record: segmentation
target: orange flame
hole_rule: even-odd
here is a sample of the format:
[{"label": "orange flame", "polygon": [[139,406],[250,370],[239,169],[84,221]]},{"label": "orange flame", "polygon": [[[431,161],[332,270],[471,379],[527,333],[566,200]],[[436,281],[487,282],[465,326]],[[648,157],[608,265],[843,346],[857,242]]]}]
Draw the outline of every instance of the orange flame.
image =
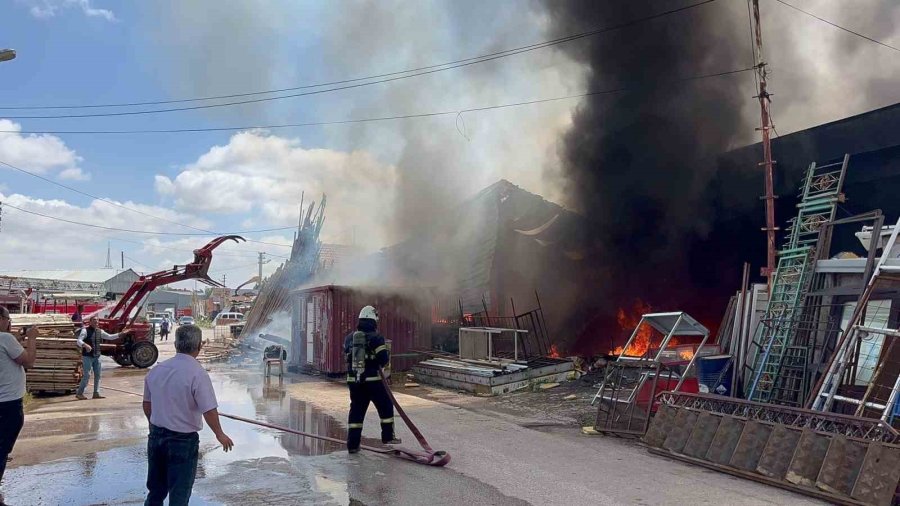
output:
[{"label": "orange flame", "polygon": [[[661,345],[661,341],[653,342],[653,329],[647,325],[640,327],[633,341],[626,350],[623,346],[618,346],[609,353],[613,355],[622,355],[638,357],[646,355],[648,351]],[[617,313],[617,321],[624,334],[629,337],[634,330],[640,323],[642,315],[652,312],[652,307],[648,304],[638,299],[629,313],[624,308],[620,308]],[[679,341],[677,337],[672,337],[667,346],[668,347],[678,345]]]},{"label": "orange flame", "polygon": [[689,350],[683,350],[679,352],[679,356],[682,360],[689,361],[693,358],[695,352],[691,349],[687,349]]},{"label": "orange flame", "polygon": [[561,358],[560,354],[556,345],[554,343],[550,348],[548,355],[549,358]]},{"label": "orange flame", "polygon": [[[615,355],[642,356],[647,353],[650,347],[650,340],[652,333],[652,329],[648,326],[644,325],[639,328],[637,334],[626,350],[622,345],[618,347],[611,353]],[[639,325],[642,315],[648,313],[652,310],[651,306],[640,300],[636,300],[633,309],[630,314],[626,312],[624,308],[620,308],[617,313],[617,321],[621,329],[624,331],[632,332]]]}]

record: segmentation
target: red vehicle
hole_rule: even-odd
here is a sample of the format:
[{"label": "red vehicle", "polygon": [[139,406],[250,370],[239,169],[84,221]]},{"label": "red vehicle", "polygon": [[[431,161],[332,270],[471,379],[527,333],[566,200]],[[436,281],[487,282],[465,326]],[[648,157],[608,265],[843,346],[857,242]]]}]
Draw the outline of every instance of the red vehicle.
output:
[{"label": "red vehicle", "polygon": [[208,271],[212,258],[212,251],[227,240],[244,241],[242,237],[235,235],[228,235],[215,238],[202,248],[194,250],[194,261],[186,265],[175,266],[171,269],[142,276],[133,284],[112,310],[107,318],[100,319],[100,327],[108,333],[116,333],[126,328],[131,330],[130,335],[121,339],[101,344],[101,354],[112,357],[117,363],[123,366],[133,365],[140,368],[150,367],[157,361],[159,353],[157,348],[150,338],[150,323],[136,321],[145,297],[157,287],[184,280],[196,279],[208,285],[222,287],[223,285],[208,277]]}]

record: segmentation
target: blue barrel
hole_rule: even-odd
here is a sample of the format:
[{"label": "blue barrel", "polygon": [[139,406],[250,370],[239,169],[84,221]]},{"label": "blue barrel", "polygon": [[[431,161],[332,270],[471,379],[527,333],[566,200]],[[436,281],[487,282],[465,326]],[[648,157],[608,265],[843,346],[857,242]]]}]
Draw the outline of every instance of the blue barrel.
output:
[{"label": "blue barrel", "polygon": [[712,356],[698,357],[696,362],[698,382],[707,387],[709,393],[714,393],[728,396],[731,394],[732,384],[731,366],[732,360],[730,355],[714,355]]}]

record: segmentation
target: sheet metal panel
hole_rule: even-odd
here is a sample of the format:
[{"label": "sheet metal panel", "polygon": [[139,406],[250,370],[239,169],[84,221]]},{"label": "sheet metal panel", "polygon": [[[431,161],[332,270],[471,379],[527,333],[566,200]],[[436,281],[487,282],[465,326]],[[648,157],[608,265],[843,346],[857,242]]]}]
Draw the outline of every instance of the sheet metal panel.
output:
[{"label": "sheet metal panel", "polygon": [[730,466],[749,471],[756,471],[760,459],[766,446],[772,431],[772,426],[751,420],[745,423],[744,429],[730,462]]},{"label": "sheet metal panel", "polygon": [[775,426],[770,438],[757,467],[757,472],[770,477],[778,479],[784,479],[789,465],[799,442],[801,434],[800,430],[792,428],[779,424]]},{"label": "sheet metal panel", "polygon": [[714,438],[721,420],[721,416],[706,412],[701,412],[694,427],[694,429],[685,445],[683,452],[686,455],[697,458],[703,458],[705,457]]},{"label": "sheet metal panel", "polygon": [[694,412],[683,408],[679,409],[670,427],[671,427],[667,437],[663,444],[663,448],[676,453],[681,453],[685,446],[697,420],[698,414]]},{"label": "sheet metal panel", "polygon": [[712,442],[706,456],[706,460],[722,465],[728,465],[737,445],[744,427],[744,421],[732,416],[727,415],[722,417]]},{"label": "sheet metal panel", "polygon": [[788,482],[809,487],[815,486],[816,479],[820,471],[831,440],[831,435],[819,434],[809,429],[803,429],[800,440],[789,467],[785,478]]},{"label": "sheet metal panel", "polygon": [[866,444],[857,441],[853,441],[841,435],[836,435],[832,439],[816,482],[817,487],[828,492],[843,495],[850,495],[863,463],[866,452]]},{"label": "sheet metal panel", "polygon": [[870,442],[862,467],[852,492],[852,498],[867,503],[887,506],[891,504],[900,478],[900,448],[882,443]]},{"label": "sheet metal panel", "polygon": [[662,446],[665,441],[670,429],[672,423],[677,413],[677,409],[667,404],[661,404],[658,409],[656,415],[653,417],[648,430],[645,435],[643,440],[648,446],[658,448]]}]

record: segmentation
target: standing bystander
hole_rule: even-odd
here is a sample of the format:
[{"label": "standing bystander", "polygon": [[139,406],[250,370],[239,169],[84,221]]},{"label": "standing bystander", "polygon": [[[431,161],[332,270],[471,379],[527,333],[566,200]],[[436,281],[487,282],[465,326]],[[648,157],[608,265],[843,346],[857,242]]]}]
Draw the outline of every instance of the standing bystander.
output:
[{"label": "standing bystander", "polygon": [[[38,333],[35,327],[29,328],[26,333],[27,340],[25,349],[10,332],[12,323],[9,311],[4,307],[0,306],[0,485],[6,468],[7,459],[13,448],[24,422],[23,399],[25,392],[25,369],[33,366],[36,355],[36,340]],[[4,505],[4,498],[0,492],[0,505]]]},{"label": "standing bystander", "polygon": [[160,335],[162,340],[168,340],[168,336],[170,331],[170,323],[168,317],[164,317],[164,318],[160,325]]},{"label": "standing bystander", "polygon": [[126,328],[116,334],[109,334],[98,327],[98,319],[95,315],[89,319],[88,327],[82,329],[76,341],[77,346],[82,349],[83,377],[76,391],[76,399],[85,400],[84,393],[93,370],[94,377],[93,388],[93,399],[100,399],[104,398],[99,391],[99,387],[101,375],[101,350],[100,346],[101,340],[116,340],[129,334],[131,330]]},{"label": "standing bystander", "polygon": [[170,506],[188,505],[191,494],[198,462],[199,432],[203,427],[204,419],[226,452],[232,450],[233,442],[223,431],[220,425],[215,392],[208,374],[196,359],[202,345],[202,330],[194,325],[182,325],[177,329],[174,342],[177,353],[174,357],[160,363],[149,372],[144,383],[143,410],[149,422],[147,492],[145,506],[161,505],[168,494]]}]

